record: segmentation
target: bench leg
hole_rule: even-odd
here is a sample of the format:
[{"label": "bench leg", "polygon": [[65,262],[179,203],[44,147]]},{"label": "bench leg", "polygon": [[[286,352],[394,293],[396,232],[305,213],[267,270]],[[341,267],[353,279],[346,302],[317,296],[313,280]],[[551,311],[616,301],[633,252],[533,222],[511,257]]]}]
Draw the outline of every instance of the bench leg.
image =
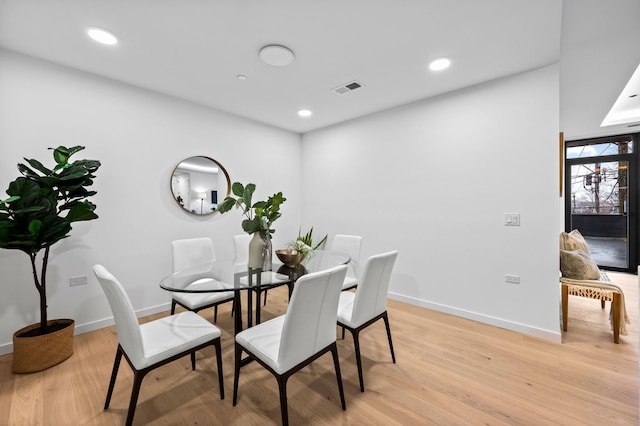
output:
[{"label": "bench leg", "polygon": [[563,331],[567,331],[567,324],[568,318],[567,320],[568,310],[568,287],[567,285],[563,283],[561,287],[562,293],[562,321]]},{"label": "bench leg", "polygon": [[620,323],[621,294],[613,292],[613,296],[612,309],[612,314],[613,318],[612,318],[614,338],[614,343],[619,343]]}]

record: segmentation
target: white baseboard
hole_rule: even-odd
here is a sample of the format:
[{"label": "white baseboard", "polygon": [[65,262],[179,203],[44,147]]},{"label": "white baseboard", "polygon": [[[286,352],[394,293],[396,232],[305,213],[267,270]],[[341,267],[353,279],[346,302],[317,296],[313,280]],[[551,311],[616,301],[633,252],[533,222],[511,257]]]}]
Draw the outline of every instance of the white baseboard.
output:
[{"label": "white baseboard", "polygon": [[[86,324],[75,324],[74,335],[78,335],[104,328],[114,325],[114,319],[111,317],[87,323]],[[142,309],[136,312],[136,316],[140,318],[159,313],[168,311],[170,308],[170,302],[156,306]],[[8,354],[13,352],[13,343],[8,343],[0,346],[0,356]]]},{"label": "white baseboard", "polygon": [[493,317],[445,305],[435,303],[424,300],[390,292],[388,295],[392,299],[433,310],[464,318],[498,327],[551,341],[557,343],[561,343],[561,333],[537,328],[522,324]]}]

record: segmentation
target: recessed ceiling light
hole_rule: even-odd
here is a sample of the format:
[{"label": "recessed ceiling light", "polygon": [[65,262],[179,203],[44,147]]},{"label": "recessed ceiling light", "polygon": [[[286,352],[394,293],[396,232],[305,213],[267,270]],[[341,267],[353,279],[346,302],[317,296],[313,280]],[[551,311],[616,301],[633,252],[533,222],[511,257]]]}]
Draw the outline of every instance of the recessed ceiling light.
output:
[{"label": "recessed ceiling light", "polygon": [[451,62],[448,58],[444,57],[433,60],[429,65],[429,69],[433,71],[440,71],[445,69],[449,67],[451,63]]},{"label": "recessed ceiling light", "polygon": [[247,80],[247,76],[246,75],[242,75],[240,74],[236,76],[238,78],[236,79],[243,80],[241,81]]},{"label": "recessed ceiling light", "polygon": [[298,115],[301,117],[309,117],[312,115],[312,111],[307,109],[302,109],[298,111]]},{"label": "recessed ceiling light", "polygon": [[104,29],[96,27],[90,27],[87,31],[88,34],[93,40],[103,44],[110,45],[114,45],[118,43],[118,41],[114,34]]},{"label": "recessed ceiling light", "polygon": [[278,45],[267,45],[260,50],[259,55],[262,60],[266,63],[273,66],[280,67],[288,65],[293,62],[294,58],[294,53],[288,48],[284,46]]}]

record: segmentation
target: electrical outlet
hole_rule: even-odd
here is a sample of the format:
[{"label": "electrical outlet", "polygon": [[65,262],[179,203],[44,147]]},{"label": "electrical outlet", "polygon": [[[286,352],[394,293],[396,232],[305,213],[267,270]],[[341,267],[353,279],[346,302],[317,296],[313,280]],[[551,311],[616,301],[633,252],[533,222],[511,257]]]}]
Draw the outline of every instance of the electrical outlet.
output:
[{"label": "electrical outlet", "polygon": [[88,282],[88,277],[86,276],[79,276],[77,277],[71,277],[69,280],[69,285],[72,286],[86,285]]},{"label": "electrical outlet", "polygon": [[520,277],[516,275],[512,275],[506,274],[505,277],[505,281],[508,283],[515,284],[519,284],[520,282]]}]

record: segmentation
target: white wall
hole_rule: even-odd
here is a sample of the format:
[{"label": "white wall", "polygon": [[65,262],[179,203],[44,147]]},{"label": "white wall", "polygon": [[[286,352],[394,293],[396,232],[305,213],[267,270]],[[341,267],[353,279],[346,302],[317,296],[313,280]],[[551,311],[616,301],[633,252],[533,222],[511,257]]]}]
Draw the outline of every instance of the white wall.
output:
[{"label": "white wall", "polygon": [[[355,234],[363,235],[362,262],[370,255],[393,249],[400,251],[391,283],[392,297],[438,310],[559,341],[558,233],[560,229],[558,184],[559,80],[558,65],[548,67],[399,108],[303,135],[303,219],[321,232]],[[520,213],[522,226],[504,227],[504,213]],[[520,275],[520,285],[505,284],[505,274]]]},{"label": "white wall", "polygon": [[[49,277],[49,318],[71,317],[76,320],[79,333],[110,324],[111,311],[89,268],[101,262],[123,281],[140,315],[167,309],[169,296],[157,287],[160,278],[170,272],[169,242],[176,238],[212,235],[219,258],[233,255],[231,236],[240,232],[240,212],[202,217],[188,215],[176,205],[170,194],[170,173],[180,160],[195,155],[207,155],[223,163],[233,181],[256,182],[261,199],[280,189],[288,199],[276,229],[274,247],[282,246],[296,235],[299,227],[315,226],[315,234],[356,233],[364,236],[363,257],[389,249],[400,249],[391,289],[394,297],[412,303],[559,341],[559,316],[557,232],[560,228],[558,188],[558,66],[552,66],[399,108],[305,135],[294,134],[151,92],[0,50],[0,181],[3,191],[18,174],[15,165],[24,158],[48,159],[48,146],[81,144],[88,147],[77,156],[102,160],[95,186],[99,220],[76,224],[70,238],[53,247]],[[23,253],[0,249],[0,269],[5,297],[0,298],[0,353],[10,352],[12,332],[38,320],[38,298],[31,279],[28,260]],[[504,227],[504,214],[520,212],[522,227]],[[88,286],[68,287],[69,277],[88,275]],[[521,285],[505,284],[504,274],[521,275]]]},{"label": "white wall", "polygon": [[[91,270],[92,264],[103,263],[126,286],[135,308],[142,314],[168,309],[169,295],[158,287],[159,280],[171,271],[170,240],[207,235],[213,237],[218,257],[233,257],[232,235],[242,233],[240,211],[202,217],[186,214],[173,200],[170,189],[170,173],[180,161],[195,154],[216,158],[228,171],[232,181],[257,183],[257,200],[281,190],[288,199],[282,208],[283,216],[276,224],[274,247],[283,246],[297,235],[300,222],[300,170],[301,147],[299,135],[154,93],[9,52],[0,49],[0,197],[5,199],[7,185],[19,175],[15,165],[24,158],[36,158],[52,166],[50,147],[80,145],[88,147],[74,157],[99,159],[102,163],[94,187],[99,193],[93,198],[100,219],[75,225],[70,237],[52,248],[48,277],[49,318],[73,317],[80,332],[110,324],[111,312]],[[0,250],[1,297],[0,302],[0,354],[10,352],[13,332],[26,325],[39,321],[38,296],[31,278],[28,257],[20,251]],[[69,288],[69,277],[88,275],[89,285]]]}]

